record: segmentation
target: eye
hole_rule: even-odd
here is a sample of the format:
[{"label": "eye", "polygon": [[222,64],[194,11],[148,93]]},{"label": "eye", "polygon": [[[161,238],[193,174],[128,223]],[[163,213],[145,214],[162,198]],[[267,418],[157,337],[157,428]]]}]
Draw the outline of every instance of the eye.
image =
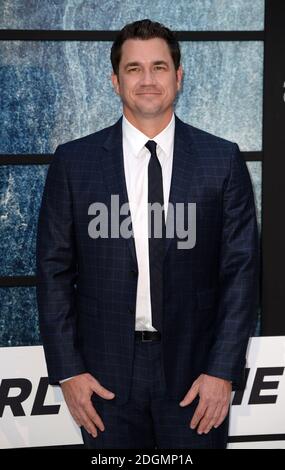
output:
[{"label": "eye", "polygon": [[129,72],[137,72],[139,69],[139,67],[131,67],[133,68],[129,68],[128,71]]}]

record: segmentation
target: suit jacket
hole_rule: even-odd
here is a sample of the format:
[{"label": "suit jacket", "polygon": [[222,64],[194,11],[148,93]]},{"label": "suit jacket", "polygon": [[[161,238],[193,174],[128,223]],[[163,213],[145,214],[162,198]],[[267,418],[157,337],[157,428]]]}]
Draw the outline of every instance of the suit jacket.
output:
[{"label": "suit jacket", "polygon": [[[85,372],[89,372],[116,395],[114,401],[121,404],[127,401],[131,383],[134,350],[135,312],[138,269],[133,238],[90,238],[87,226],[94,216],[88,215],[89,205],[95,202],[103,202],[110,210],[111,194],[119,195],[121,205],[128,201],[123,162],[122,137],[122,117],[116,124],[93,134],[59,146],[49,169],[44,190],[38,223],[37,246],[37,293],[40,327],[48,369],[50,384],[56,384],[59,380]],[[248,339],[252,330],[258,295],[258,238],[253,191],[247,168],[237,145],[184,123],[175,115],[175,134],[172,176],[169,200],[172,204],[196,202],[196,245],[191,249],[178,249],[176,237],[167,239],[164,262],[164,306],[162,336],[163,364],[168,396],[176,400],[181,400],[193,382],[202,372],[239,383],[243,375]]]}]

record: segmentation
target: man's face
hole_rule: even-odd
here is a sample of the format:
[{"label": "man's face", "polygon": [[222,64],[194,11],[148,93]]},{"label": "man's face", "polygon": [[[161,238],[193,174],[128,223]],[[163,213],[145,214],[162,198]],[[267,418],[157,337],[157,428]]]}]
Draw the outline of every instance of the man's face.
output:
[{"label": "man's face", "polygon": [[112,73],[112,80],[115,90],[121,97],[126,117],[143,118],[152,118],[165,115],[172,113],[174,100],[181,85],[182,75],[182,66],[176,71],[174,65],[167,43],[162,38],[155,38],[146,40],[134,39],[129,39],[124,42],[122,46],[121,58],[118,76]]}]

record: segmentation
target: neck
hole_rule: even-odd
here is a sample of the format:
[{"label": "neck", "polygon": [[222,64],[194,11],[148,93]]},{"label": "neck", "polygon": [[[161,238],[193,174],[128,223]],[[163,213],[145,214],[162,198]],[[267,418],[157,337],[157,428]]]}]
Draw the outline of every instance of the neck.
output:
[{"label": "neck", "polygon": [[173,110],[167,113],[167,115],[148,118],[137,117],[132,114],[128,113],[128,111],[124,109],[124,114],[128,121],[135,127],[144,134],[151,139],[160,133],[164,129],[165,129],[170,122],[173,114]]}]

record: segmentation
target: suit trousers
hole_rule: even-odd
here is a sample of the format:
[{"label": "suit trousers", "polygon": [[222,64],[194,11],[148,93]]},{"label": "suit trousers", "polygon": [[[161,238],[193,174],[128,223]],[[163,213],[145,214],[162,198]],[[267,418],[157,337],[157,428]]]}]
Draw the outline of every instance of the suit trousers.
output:
[{"label": "suit trousers", "polygon": [[95,407],[105,426],[103,433],[97,428],[98,435],[95,439],[81,426],[81,431],[84,443],[86,448],[101,449],[109,448],[136,449],[148,448],[153,449],[171,449],[182,448],[186,449],[207,448],[226,448],[228,429],[228,416],[219,428],[213,429],[207,434],[198,435],[197,430],[192,430],[189,425],[194,412],[198,403],[198,398],[191,404],[185,407],[180,407],[179,402],[183,397],[179,400],[170,399],[166,395],[166,388],[163,371],[161,341],[145,342],[135,339],[135,351],[132,384],[128,402],[122,405],[115,404],[112,400],[101,399],[98,403],[97,397]]}]

